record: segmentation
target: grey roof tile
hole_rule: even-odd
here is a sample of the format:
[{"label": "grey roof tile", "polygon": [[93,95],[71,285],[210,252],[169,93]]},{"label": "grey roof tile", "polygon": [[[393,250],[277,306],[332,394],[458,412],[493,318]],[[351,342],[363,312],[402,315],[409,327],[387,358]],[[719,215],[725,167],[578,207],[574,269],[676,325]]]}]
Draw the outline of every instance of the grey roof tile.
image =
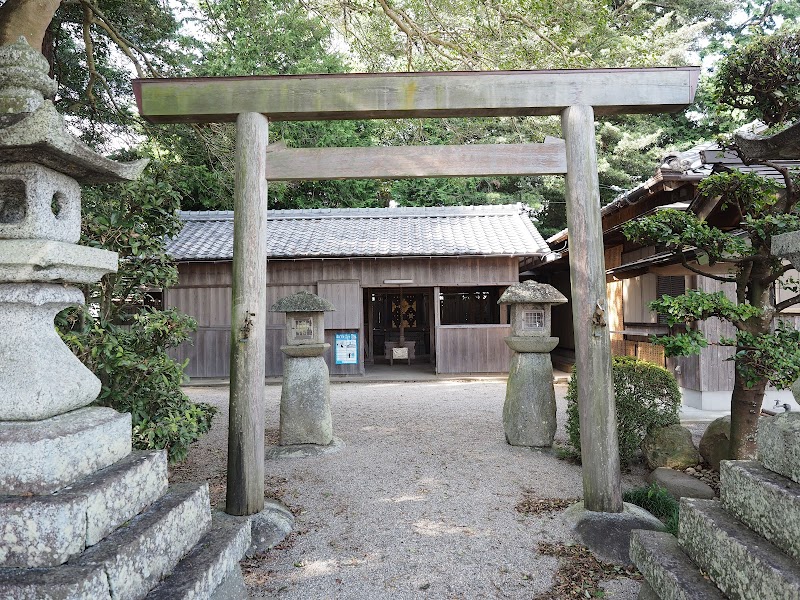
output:
[{"label": "grey roof tile", "polygon": [[[530,220],[524,205],[418,208],[340,209],[312,209],[268,211],[268,258],[306,258],[489,255],[530,256],[549,252],[549,248]],[[233,211],[189,211],[180,213],[185,226],[177,237],[169,241],[166,251],[177,261],[230,260],[233,255]]]}]

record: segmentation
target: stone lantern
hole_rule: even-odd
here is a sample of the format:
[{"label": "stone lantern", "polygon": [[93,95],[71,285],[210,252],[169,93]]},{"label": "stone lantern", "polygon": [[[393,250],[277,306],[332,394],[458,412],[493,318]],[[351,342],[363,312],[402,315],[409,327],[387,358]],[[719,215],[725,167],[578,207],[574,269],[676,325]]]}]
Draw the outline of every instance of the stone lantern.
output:
[{"label": "stone lantern", "polygon": [[330,394],[329,371],[322,354],[331,346],[324,342],[324,312],[336,310],[328,301],[312,293],[301,291],[277,301],[271,308],[271,312],[286,312],[286,345],[280,346],[284,356],[283,381],[280,410],[280,446],[312,444],[326,446],[334,442],[330,409]]},{"label": "stone lantern", "polygon": [[226,598],[246,597],[238,561],[250,544],[250,522],[212,518],[206,483],[168,487],[166,451],[131,451],[131,414],[91,405],[101,390],[101,381],[74,356],[54,329],[54,316],[62,309],[86,302],[81,288],[117,270],[117,253],[79,244],[81,217],[80,185],[136,180],[147,162],[117,163],[96,154],[73,137],[50,99],[57,86],[48,76],[49,66],[44,57],[23,39],[0,48],[0,597],[5,598],[182,598],[188,589],[208,598],[225,583]]},{"label": "stone lantern", "polygon": [[512,357],[503,412],[503,421],[507,441],[510,445],[533,447],[551,447],[556,429],[556,409],[552,363],[549,353],[557,346],[559,339],[551,336],[551,308],[553,304],[565,303],[568,299],[551,286],[530,280],[508,288],[497,302],[510,305],[512,334],[504,340],[514,352]]}]

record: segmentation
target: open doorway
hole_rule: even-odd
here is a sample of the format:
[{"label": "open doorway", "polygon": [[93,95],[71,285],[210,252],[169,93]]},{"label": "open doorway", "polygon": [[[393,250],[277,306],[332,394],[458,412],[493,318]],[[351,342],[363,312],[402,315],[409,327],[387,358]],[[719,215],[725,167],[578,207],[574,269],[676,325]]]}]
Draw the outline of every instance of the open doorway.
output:
[{"label": "open doorway", "polygon": [[[434,356],[433,321],[433,288],[371,288],[364,291],[364,312],[368,336],[365,356],[366,364],[403,364],[407,365],[422,364],[431,365]],[[396,348],[402,349],[397,353]]]}]

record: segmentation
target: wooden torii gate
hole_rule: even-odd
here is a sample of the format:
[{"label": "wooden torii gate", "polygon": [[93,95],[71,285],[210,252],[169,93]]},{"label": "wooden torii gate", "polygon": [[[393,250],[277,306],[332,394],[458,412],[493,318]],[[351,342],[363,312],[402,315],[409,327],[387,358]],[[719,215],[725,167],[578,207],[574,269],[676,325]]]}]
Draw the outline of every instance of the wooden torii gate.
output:
[{"label": "wooden torii gate", "polygon": [[[256,514],[264,508],[264,385],[265,363],[267,180],[427,177],[501,175],[565,174],[573,318],[574,324],[585,507],[591,511],[622,512],[620,477],[609,334],[604,317],[607,302],[594,125],[594,115],[671,112],[683,109],[693,101],[700,67],[666,67],[639,69],[616,69],[316,75],[216,78],[143,79],[133,81],[140,114],[151,123],[199,123],[236,121],[233,290],[231,333],[231,388],[226,511],[238,515]],[[268,150],[268,120],[315,120],[560,115],[564,140],[528,145],[489,145]]]}]

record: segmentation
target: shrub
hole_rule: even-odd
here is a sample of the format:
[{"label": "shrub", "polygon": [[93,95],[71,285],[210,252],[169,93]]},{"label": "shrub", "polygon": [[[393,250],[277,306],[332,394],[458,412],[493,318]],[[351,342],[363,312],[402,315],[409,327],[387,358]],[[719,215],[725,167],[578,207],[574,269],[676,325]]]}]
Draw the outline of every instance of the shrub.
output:
[{"label": "shrub", "polygon": [[142,310],[123,326],[89,319],[89,327],[64,331],[61,336],[73,351],[101,380],[102,389],[95,403],[132,414],[133,446],[139,449],[167,449],[171,464],[185,460],[190,444],[209,430],[216,408],[210,405],[192,402],[180,389],[185,365],[174,361],[166,351],[185,340],[195,328],[194,320],[175,311]]},{"label": "shrub", "polygon": [[671,496],[668,491],[657,484],[654,483],[647,487],[637,488],[628,491],[623,494],[623,500],[643,508],[665,523],[668,532],[676,536],[678,535],[679,506],[679,502]]},{"label": "shrub", "polygon": [[[681,395],[674,376],[665,369],[656,365],[627,356],[613,357],[612,365],[618,432],[620,461],[624,464],[631,462],[637,455],[643,438],[649,429],[679,423],[679,409],[681,402]],[[574,369],[569,382],[567,397],[567,431],[570,445],[579,453],[581,448],[577,396],[577,374]]]}]

